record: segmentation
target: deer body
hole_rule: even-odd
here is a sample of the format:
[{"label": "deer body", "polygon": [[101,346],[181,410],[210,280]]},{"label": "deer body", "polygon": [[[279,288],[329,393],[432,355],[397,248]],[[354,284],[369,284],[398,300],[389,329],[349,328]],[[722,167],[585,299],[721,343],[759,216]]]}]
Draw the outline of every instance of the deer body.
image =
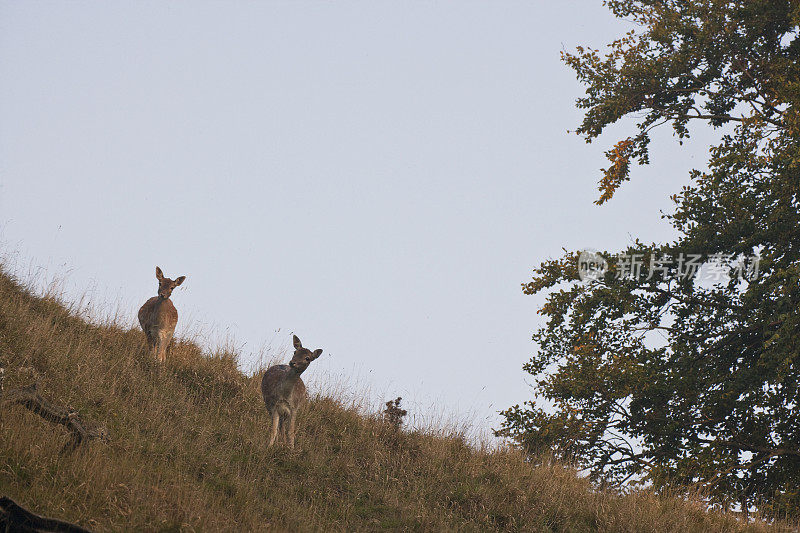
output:
[{"label": "deer body", "polygon": [[318,349],[313,352],[303,347],[298,337],[294,335],[293,339],[295,350],[294,356],[288,365],[283,364],[270,367],[265,373],[262,379],[261,389],[263,398],[267,409],[272,418],[272,425],[268,445],[272,446],[276,439],[279,429],[283,438],[290,448],[294,446],[297,410],[306,400],[306,388],[300,376],[310,363],[321,355],[322,350]]},{"label": "deer body", "polygon": [[178,319],[178,312],[170,298],[173,289],[179,285],[185,280],[185,275],[174,280],[164,277],[160,268],[156,266],[156,276],[159,281],[158,295],[149,299],[140,309],[138,313],[138,318],[141,326],[146,335],[148,347],[152,350],[153,354],[160,362],[164,362],[166,358],[166,350],[173,336]]}]

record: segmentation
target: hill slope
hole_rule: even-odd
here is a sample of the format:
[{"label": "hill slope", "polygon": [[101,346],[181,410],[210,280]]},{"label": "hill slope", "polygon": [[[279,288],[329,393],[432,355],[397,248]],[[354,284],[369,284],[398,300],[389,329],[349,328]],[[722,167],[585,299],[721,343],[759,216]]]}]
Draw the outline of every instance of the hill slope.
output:
[{"label": "hill slope", "polygon": [[269,423],[258,389],[259,376],[243,376],[232,357],[205,356],[197,346],[183,342],[173,347],[166,366],[159,366],[144,353],[142,331],[89,324],[52,299],[36,297],[0,271],[0,364],[6,368],[6,387],[40,381],[43,395],[106,427],[110,437],[107,443],[92,441],[72,453],[59,453],[69,437],[63,427],[52,425],[19,406],[4,409],[0,417],[0,495],[8,495],[31,510],[99,530],[351,530],[400,529],[404,530],[643,531],[761,531],[763,526],[745,526],[731,516],[706,513],[701,505],[643,494],[622,497],[590,490],[588,483],[561,467],[531,467],[518,453],[477,451],[459,438],[393,431],[375,417],[365,417],[327,397],[315,397],[300,414],[296,451],[264,445]]}]

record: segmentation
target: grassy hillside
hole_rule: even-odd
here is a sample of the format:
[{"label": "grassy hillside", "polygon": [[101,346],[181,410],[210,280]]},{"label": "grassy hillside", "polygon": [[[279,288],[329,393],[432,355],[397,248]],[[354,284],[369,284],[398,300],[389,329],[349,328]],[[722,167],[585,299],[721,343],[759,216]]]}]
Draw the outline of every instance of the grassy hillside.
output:
[{"label": "grassy hillside", "polygon": [[0,364],[6,368],[6,387],[26,384],[38,377],[44,397],[75,408],[83,418],[105,425],[110,437],[107,443],[94,441],[70,454],[60,454],[68,433],[16,405],[0,412],[0,495],[8,495],[31,510],[99,530],[375,530],[666,531],[762,531],[764,526],[744,525],[733,517],[705,512],[701,505],[644,494],[623,497],[595,492],[571,471],[560,467],[534,468],[513,451],[478,451],[457,437],[393,431],[376,417],[366,417],[328,397],[315,397],[300,414],[296,450],[265,447],[269,421],[258,390],[259,377],[239,373],[233,356],[209,356],[188,342],[174,345],[166,365],[160,367],[143,352],[143,332],[89,324],[52,299],[35,297],[8,276],[0,272]]}]

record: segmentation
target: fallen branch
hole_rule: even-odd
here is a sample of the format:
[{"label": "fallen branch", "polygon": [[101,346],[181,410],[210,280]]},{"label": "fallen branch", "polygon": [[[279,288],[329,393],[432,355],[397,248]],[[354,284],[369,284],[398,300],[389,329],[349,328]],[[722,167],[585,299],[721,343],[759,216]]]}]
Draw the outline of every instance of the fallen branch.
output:
[{"label": "fallen branch", "polygon": [[30,512],[17,504],[9,498],[4,496],[0,500],[0,530],[5,531],[14,531],[36,533],[89,533],[89,530],[67,522],[43,517]]},{"label": "fallen branch", "polygon": [[38,393],[38,384],[34,384],[21,388],[11,388],[4,391],[2,387],[2,381],[0,381],[0,407],[5,407],[13,405],[20,405],[30,410],[44,419],[56,424],[64,425],[71,433],[71,438],[62,449],[62,453],[71,452],[86,440],[97,439],[106,440],[106,432],[102,428],[98,429],[92,426],[87,426],[75,411],[52,404]]}]

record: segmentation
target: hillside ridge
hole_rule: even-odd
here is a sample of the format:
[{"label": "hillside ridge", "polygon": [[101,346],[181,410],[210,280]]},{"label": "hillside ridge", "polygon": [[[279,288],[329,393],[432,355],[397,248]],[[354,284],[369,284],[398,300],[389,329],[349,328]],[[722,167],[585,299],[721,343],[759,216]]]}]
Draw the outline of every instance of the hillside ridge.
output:
[{"label": "hillside ridge", "polygon": [[23,386],[37,380],[42,394],[74,409],[80,416],[104,426],[108,440],[86,442],[71,452],[62,451],[70,436],[63,427],[50,424],[18,405],[0,410],[0,492],[34,512],[75,523],[92,530],[201,531],[319,530],[334,531],[400,530],[405,531],[760,531],[783,528],[740,522],[735,516],[706,511],[702,504],[643,492],[627,495],[595,490],[572,470],[555,464],[535,465],[513,449],[482,450],[459,435],[437,435],[423,431],[399,431],[376,415],[364,414],[323,393],[313,395],[299,414],[296,449],[266,446],[270,421],[258,390],[260,374],[242,374],[233,353],[206,354],[196,344],[178,339],[171,348],[165,364],[159,364],[146,352],[142,330],[89,323],[53,297],[38,296],[0,268],[0,364],[5,370],[5,386]]}]

